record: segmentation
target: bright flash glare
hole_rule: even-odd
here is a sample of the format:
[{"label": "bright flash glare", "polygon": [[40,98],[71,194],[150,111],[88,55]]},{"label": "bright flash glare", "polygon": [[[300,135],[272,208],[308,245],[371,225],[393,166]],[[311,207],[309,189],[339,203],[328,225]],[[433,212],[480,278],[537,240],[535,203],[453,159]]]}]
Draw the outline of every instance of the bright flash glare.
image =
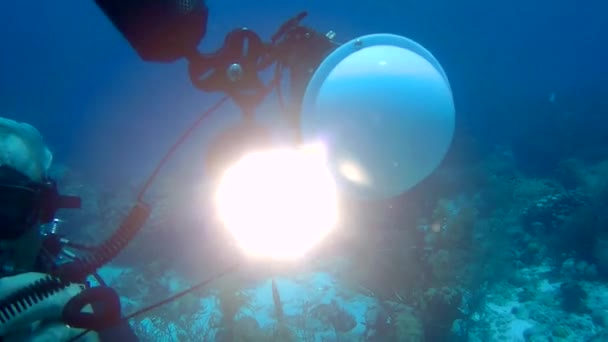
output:
[{"label": "bright flash glare", "polygon": [[361,185],[369,185],[370,182],[368,177],[362,168],[353,162],[347,161],[340,164],[339,169],[340,173],[348,180],[354,183]]},{"label": "bright flash glare", "polygon": [[326,164],[326,155],[323,146],[315,144],[295,149],[280,149],[248,154],[225,172],[219,184],[215,195],[216,205],[220,219],[246,252],[255,256],[274,259],[294,259],[303,255],[326,236],[336,225],[338,217],[337,191],[334,180]]}]

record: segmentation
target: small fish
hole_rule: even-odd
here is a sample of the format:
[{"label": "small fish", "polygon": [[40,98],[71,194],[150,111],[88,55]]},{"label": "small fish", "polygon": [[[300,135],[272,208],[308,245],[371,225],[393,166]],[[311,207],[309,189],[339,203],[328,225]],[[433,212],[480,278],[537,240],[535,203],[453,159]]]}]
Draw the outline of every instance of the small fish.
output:
[{"label": "small fish", "polygon": [[551,103],[555,103],[556,98],[556,94],[557,93],[553,92],[551,94],[550,92],[549,98],[549,102]]}]

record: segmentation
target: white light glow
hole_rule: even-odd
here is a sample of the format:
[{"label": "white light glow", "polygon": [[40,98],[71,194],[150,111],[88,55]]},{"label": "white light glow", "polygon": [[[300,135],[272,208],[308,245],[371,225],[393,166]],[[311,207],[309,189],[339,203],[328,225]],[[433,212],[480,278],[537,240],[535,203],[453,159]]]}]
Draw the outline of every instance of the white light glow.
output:
[{"label": "white light glow", "polygon": [[248,154],[225,172],[217,188],[215,199],[220,220],[235,238],[240,246],[250,255],[273,259],[294,259],[302,256],[324,238],[337,225],[338,215],[338,206],[336,185],[327,165],[326,156],[323,146],[317,144],[295,149],[279,149]]},{"label": "white light glow", "polygon": [[363,168],[356,163],[351,161],[342,162],[339,166],[339,170],[342,175],[348,180],[359,185],[370,185],[369,177],[366,173]]}]

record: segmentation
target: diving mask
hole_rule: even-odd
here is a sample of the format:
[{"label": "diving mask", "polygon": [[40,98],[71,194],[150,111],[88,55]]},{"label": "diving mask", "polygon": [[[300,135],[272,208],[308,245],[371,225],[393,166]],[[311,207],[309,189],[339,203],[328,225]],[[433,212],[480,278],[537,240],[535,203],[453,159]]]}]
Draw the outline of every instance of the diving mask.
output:
[{"label": "diving mask", "polygon": [[61,208],[80,208],[81,202],[80,197],[59,195],[56,182],[48,178],[40,182],[34,182],[18,171],[8,166],[0,166],[0,240],[11,240],[19,238],[35,225],[51,222],[55,217],[56,211]]}]

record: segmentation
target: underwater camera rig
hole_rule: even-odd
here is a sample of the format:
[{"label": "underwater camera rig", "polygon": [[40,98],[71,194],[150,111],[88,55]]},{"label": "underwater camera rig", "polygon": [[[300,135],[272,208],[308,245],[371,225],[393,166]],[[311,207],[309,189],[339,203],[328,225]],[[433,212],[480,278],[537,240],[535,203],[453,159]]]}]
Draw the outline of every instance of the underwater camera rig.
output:
[{"label": "underwater camera rig", "polygon": [[[323,34],[301,24],[307,13],[303,12],[285,21],[267,42],[249,28],[237,28],[227,34],[221,47],[213,53],[201,53],[198,47],[206,32],[209,11],[203,0],[95,0],[97,5],[144,61],[167,63],[186,58],[191,83],[203,92],[219,92],[226,95],[199,116],[166,152],[138,193],[136,203],[120,226],[110,238],[98,246],[84,246],[73,243],[53,233],[49,237],[55,253],[66,247],[82,251],[77,255],[72,255],[62,262],[52,263],[49,276],[0,301],[0,332],[31,306],[65,289],[73,283],[85,283],[89,276],[94,276],[102,286],[88,288],[69,302],[63,313],[62,319],[73,327],[94,330],[102,330],[147,312],[205,286],[211,281],[237,269],[239,265],[235,264],[214,276],[170,297],[121,318],[118,296],[96,273],[98,269],[116,257],[141,229],[150,216],[151,208],[144,200],[145,194],[171,156],[209,116],[230,99],[240,107],[245,124],[251,122],[257,106],[274,90],[277,94],[282,113],[296,132],[295,140],[300,143],[303,131],[313,132],[319,118],[330,116],[336,126],[343,126],[344,119],[354,123],[352,113],[360,113],[350,145],[340,150],[358,149],[366,163],[376,183],[375,197],[395,196],[417,184],[436,168],[445,155],[453,137],[455,112],[451,89],[445,72],[435,57],[421,45],[405,37],[387,34],[372,34],[341,44],[334,42],[334,32]],[[86,304],[104,303],[102,312],[84,313],[80,311]],[[281,89],[284,71],[288,71],[289,102],[285,101]],[[264,83],[260,74],[274,66],[274,74],[268,83]],[[382,115],[382,128],[363,137],[359,133],[370,131]],[[278,297],[273,294],[275,305]]]}]

